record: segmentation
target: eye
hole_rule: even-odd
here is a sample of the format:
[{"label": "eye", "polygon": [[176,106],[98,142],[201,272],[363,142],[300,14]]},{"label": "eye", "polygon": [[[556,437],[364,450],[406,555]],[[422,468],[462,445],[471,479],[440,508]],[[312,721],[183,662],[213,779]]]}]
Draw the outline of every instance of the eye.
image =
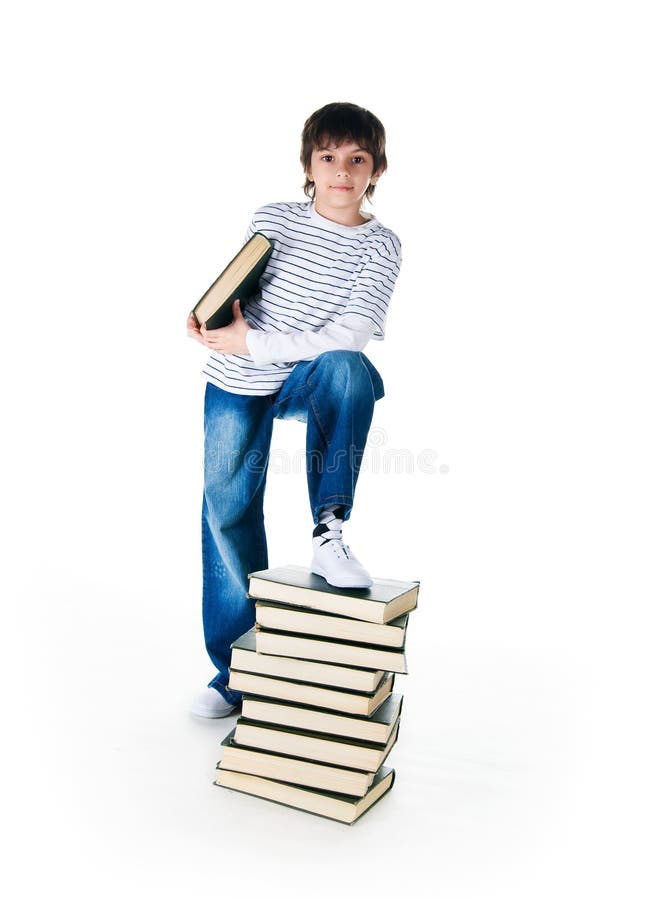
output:
[{"label": "eye", "polygon": [[327,161],[332,159],[333,157],[330,155],[325,155],[321,157],[321,159]]},{"label": "eye", "polygon": [[365,161],[364,157],[358,156],[357,156],[352,159],[359,161],[359,164],[363,164]]}]

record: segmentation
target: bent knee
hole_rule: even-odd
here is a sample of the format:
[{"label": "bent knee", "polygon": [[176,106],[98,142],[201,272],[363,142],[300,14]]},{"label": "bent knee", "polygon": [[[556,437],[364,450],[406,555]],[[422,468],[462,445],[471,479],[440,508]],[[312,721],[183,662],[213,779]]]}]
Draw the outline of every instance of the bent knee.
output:
[{"label": "bent knee", "polygon": [[368,371],[362,360],[361,355],[358,351],[346,350],[333,350],[324,352],[317,357],[316,361],[319,371],[336,381],[344,383],[353,380],[369,381]]}]

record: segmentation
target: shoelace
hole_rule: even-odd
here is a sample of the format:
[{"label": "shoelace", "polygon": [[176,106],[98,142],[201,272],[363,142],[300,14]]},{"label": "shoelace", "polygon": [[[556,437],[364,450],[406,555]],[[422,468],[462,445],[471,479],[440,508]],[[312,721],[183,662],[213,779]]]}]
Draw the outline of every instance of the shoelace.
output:
[{"label": "shoelace", "polygon": [[351,559],[349,551],[350,549],[348,545],[344,543],[341,537],[341,531],[327,531],[318,536],[323,538],[320,546],[326,543],[330,543],[334,551],[338,558],[342,558],[339,552],[340,548],[347,559]]}]

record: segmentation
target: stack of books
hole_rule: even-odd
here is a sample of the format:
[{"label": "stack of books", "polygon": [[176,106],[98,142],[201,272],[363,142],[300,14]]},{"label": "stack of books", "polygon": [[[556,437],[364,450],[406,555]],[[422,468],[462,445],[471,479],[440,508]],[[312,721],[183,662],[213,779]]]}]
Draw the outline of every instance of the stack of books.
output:
[{"label": "stack of books", "polygon": [[409,614],[416,607],[420,583],[377,579],[369,589],[332,588],[324,579],[299,566],[286,566],[252,573],[249,578],[249,596],[256,599],[256,626],[233,643],[229,688],[243,693],[242,714],[225,741],[215,784],[352,824],[392,787],[396,772],[384,764],[398,737],[403,696],[393,691],[395,673],[407,674],[405,640]]}]

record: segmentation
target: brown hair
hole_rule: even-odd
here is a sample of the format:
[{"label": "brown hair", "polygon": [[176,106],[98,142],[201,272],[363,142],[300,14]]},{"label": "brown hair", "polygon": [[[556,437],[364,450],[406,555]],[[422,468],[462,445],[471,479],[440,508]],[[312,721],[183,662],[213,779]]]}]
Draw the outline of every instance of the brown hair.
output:
[{"label": "brown hair", "polygon": [[[373,157],[373,175],[385,171],[388,166],[385,150],[386,136],[384,127],[378,118],[368,110],[352,103],[337,102],[325,105],[310,116],[306,121],[302,130],[300,160],[306,176],[303,188],[305,194],[313,200],[314,194],[314,182],[307,177],[307,170],[311,164],[312,150],[323,148],[331,143],[335,146],[348,142],[356,142]],[[370,199],[376,186],[370,183],[364,195]]]}]

